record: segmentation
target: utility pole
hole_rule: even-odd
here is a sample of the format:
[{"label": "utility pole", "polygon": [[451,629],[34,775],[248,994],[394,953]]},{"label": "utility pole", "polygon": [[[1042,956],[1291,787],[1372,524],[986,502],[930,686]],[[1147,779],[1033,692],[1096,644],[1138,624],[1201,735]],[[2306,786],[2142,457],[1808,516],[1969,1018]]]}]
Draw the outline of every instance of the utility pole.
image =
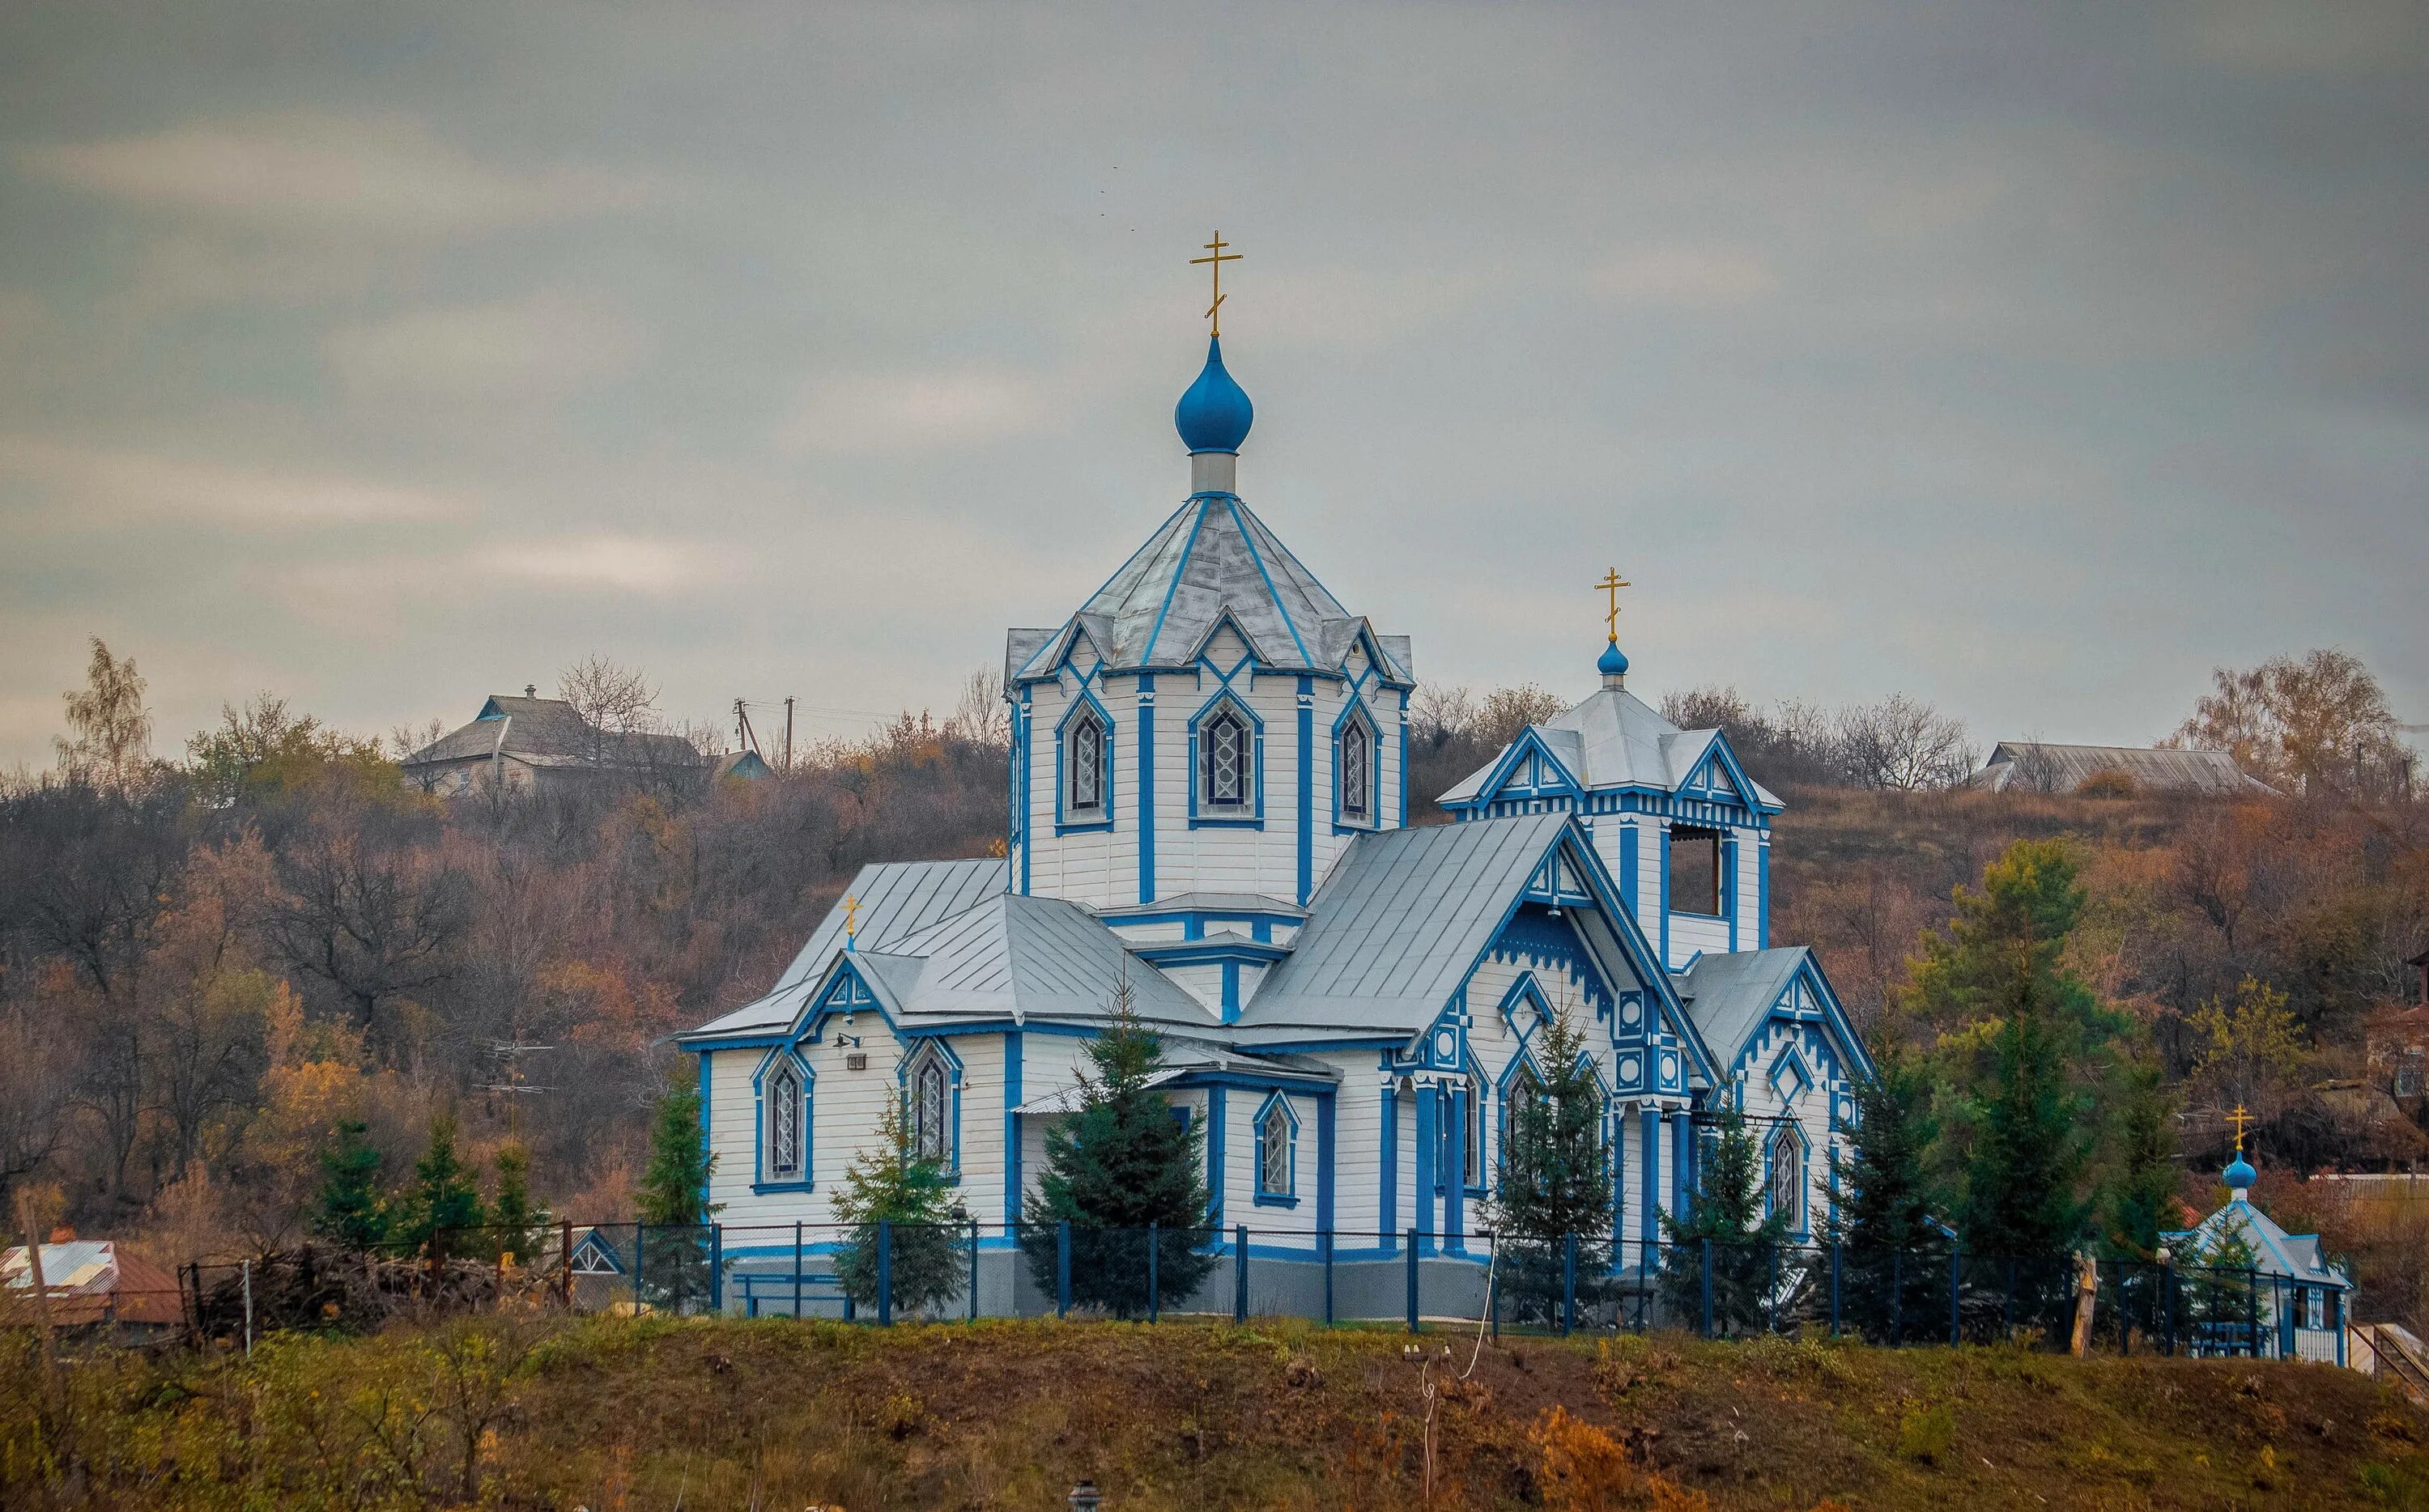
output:
[{"label": "utility pole", "polygon": [[751,725],[745,700],[738,697],[734,702],[737,745],[737,749],[757,752],[755,733]]},{"label": "utility pole", "polygon": [[783,752],[783,769],[788,774],[792,771],[794,717],[796,698],[790,695],[785,698],[785,721]]},{"label": "utility pole", "polygon": [[510,1141],[517,1136],[517,1098],[520,1095],[542,1093],[554,1088],[528,1084],[520,1069],[520,1060],[525,1054],[549,1052],[554,1047],[521,1043],[518,1034],[513,1041],[493,1044],[490,1053],[502,1062],[501,1082],[485,1085],[484,1092],[507,1094],[507,1136]]}]

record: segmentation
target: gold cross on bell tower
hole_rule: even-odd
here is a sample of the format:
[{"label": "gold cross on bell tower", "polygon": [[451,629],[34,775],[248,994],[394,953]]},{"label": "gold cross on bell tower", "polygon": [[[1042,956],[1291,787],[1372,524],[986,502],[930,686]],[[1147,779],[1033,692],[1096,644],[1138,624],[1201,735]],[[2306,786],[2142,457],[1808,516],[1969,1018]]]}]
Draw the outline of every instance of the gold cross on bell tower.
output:
[{"label": "gold cross on bell tower", "polygon": [[1608,604],[1606,618],[1608,637],[1612,644],[1616,644],[1616,626],[1619,614],[1618,590],[1633,585],[1622,578],[1614,567],[1595,586],[1607,593]]},{"label": "gold cross on bell tower", "polygon": [[2242,1104],[2239,1104],[2228,1117],[2234,1123],[2236,1130],[2236,1153],[2239,1156],[2243,1154],[2245,1126],[2256,1120],[2248,1112]]},{"label": "gold cross on bell tower", "polygon": [[1242,260],[1242,255],[1225,253],[1223,249],[1231,244],[1220,238],[1219,229],[1214,232],[1214,239],[1204,245],[1210,255],[1190,260],[1192,265],[1211,265],[1213,277],[1213,302],[1205,315],[1211,321],[1210,337],[1219,337],[1219,308],[1225,298],[1220,289],[1220,266],[1226,261]]}]

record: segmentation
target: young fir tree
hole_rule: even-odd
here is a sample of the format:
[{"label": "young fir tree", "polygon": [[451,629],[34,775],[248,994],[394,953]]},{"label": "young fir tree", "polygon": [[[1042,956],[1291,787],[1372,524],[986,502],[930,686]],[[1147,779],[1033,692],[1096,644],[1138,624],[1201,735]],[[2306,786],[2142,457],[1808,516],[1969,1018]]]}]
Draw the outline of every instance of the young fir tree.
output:
[{"label": "young fir tree", "polygon": [[2268,1321],[2268,1294],[2256,1275],[2256,1256],[2238,1226],[2225,1226],[2206,1237],[2189,1239],[2174,1264],[2178,1282],[2177,1313],[2179,1329],[2189,1330],[2192,1351],[2207,1355],[2239,1355],[2253,1352],[2255,1325]]},{"label": "young fir tree", "polygon": [[456,1153],[457,1122],[451,1111],[440,1110],[431,1119],[428,1147],[414,1168],[413,1180],[402,1201],[403,1216],[390,1237],[412,1251],[429,1250],[432,1255],[460,1253],[468,1246],[477,1247],[481,1236],[465,1231],[480,1228],[487,1217],[473,1174]]},{"label": "young fir tree", "polygon": [[711,1222],[722,1206],[707,1202],[708,1186],[718,1159],[707,1147],[702,1096],[694,1084],[678,1075],[657,1097],[651,1133],[651,1154],[638,1188],[636,1206],[641,1227],[636,1240],[640,1255],[636,1283],[643,1302],[673,1307],[705,1305],[710,1295]]},{"label": "young fir tree", "polygon": [[495,1196],[491,1208],[490,1236],[497,1254],[527,1263],[541,1242],[541,1225],[546,1222],[546,1212],[534,1206],[529,1190],[529,1154],[520,1143],[509,1142],[501,1146],[494,1157]]},{"label": "young fir tree", "polygon": [[2107,1249],[2117,1257],[2140,1261],[2154,1260],[2161,1244],[2161,1233],[2177,1215],[2179,1181],[2175,1096],[2155,1059],[2145,1058],[2128,1064],[2120,1076],[2110,1121],[2109,1159],[2100,1197],[2101,1223]]},{"label": "young fir tree", "polygon": [[2082,1239],[2090,1206],[2085,1199],[2098,1092],[2107,1074],[2114,1041],[2129,1027],[2066,962],[2065,947],[2088,900],[2072,852],[2062,841],[2019,841],[1986,868],[1979,888],[1956,891],[1956,918],[1927,938],[1904,1006],[1941,1032],[1940,1062],[1954,1117],[1943,1144],[1945,1163],[1963,1176],[1959,1230],[1968,1252],[2030,1262],[2031,1274],[2064,1280],[2061,1259]]},{"label": "young fir tree", "polygon": [[1154,1279],[1158,1297],[1176,1300],[1191,1295],[1218,1261],[1198,1248],[1206,1241],[1210,1198],[1199,1173],[1204,1130],[1182,1121],[1148,1081],[1161,1065],[1161,1041],[1136,1019],[1127,980],[1119,987],[1107,1028],[1085,1046],[1094,1073],[1081,1071],[1078,1109],[1047,1133],[1045,1169],[1025,1206],[1022,1242],[1033,1280],[1050,1296],[1058,1292],[1060,1224],[1071,1224],[1071,1286],[1074,1302],[1131,1318],[1149,1307],[1148,1225],[1156,1225]]},{"label": "young fir tree", "polygon": [[1671,1248],[1663,1267],[1663,1287],[1676,1318],[1693,1329],[1702,1327],[1708,1241],[1712,1332],[1721,1337],[1767,1327],[1783,1290],[1797,1280],[1797,1258],[1781,1249],[1791,1216],[1770,1209],[1764,1187],[1760,1152],[1742,1112],[1732,1108],[1722,1109],[1696,1162],[1696,1183],[1683,1216],[1664,1211],[1661,1220]]},{"label": "young fir tree", "polygon": [[338,1126],[335,1142],[321,1153],[323,1178],[311,1224],[314,1234],[350,1252],[373,1252],[388,1241],[389,1213],[380,1192],[381,1154],[368,1140],[368,1124],[358,1120],[346,1120]]},{"label": "young fir tree", "polygon": [[968,1277],[968,1216],[954,1194],[948,1170],[940,1159],[918,1157],[898,1097],[887,1097],[882,1105],[873,1143],[851,1162],[833,1207],[838,1219],[854,1226],[834,1260],[843,1291],[860,1306],[872,1308],[880,1298],[881,1246],[893,1310],[903,1313],[924,1312],[960,1296]]},{"label": "young fir tree", "polygon": [[1859,1078],[1854,1086],[1855,1119],[1837,1129],[1844,1151],[1831,1158],[1837,1211],[1827,1236],[1839,1247],[1841,1316],[1847,1323],[1877,1338],[1898,1333],[1904,1319],[1922,1317],[1936,1286],[1944,1297],[1945,1236],[1935,1218],[1940,1197],[1928,1162],[1939,1127],[1930,1111],[1930,1088],[1925,1068],[1892,1043],[1875,1056],[1874,1076]]},{"label": "young fir tree", "polygon": [[[1580,1032],[1563,1013],[1544,1024],[1534,1056],[1547,1069],[1544,1080],[1508,1112],[1495,1172],[1497,1193],[1486,1209],[1499,1239],[1504,1290],[1520,1321],[1552,1323],[1561,1318],[1572,1284],[1579,1306],[1592,1306],[1605,1297],[1611,1257],[1613,1180],[1604,1129],[1605,1107]],[[1575,1236],[1575,1271],[1570,1268],[1571,1236]]]}]

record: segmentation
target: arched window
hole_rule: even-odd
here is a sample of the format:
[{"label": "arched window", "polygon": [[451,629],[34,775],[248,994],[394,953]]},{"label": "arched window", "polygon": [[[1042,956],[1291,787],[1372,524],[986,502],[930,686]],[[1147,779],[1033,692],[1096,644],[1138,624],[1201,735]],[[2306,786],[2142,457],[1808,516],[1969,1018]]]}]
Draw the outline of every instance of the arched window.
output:
[{"label": "arched window", "polygon": [[1372,734],[1363,720],[1353,715],[1341,729],[1337,752],[1341,814],[1345,822],[1363,823],[1370,819],[1373,805],[1374,765]]},{"label": "arched window", "polygon": [[1199,736],[1200,808],[1214,811],[1240,811],[1251,805],[1253,777],[1250,730],[1235,710],[1224,708],[1201,727]]},{"label": "arched window", "polygon": [[933,1045],[922,1048],[912,1060],[906,1085],[908,1134],[914,1158],[951,1165],[954,1156],[951,1108],[952,1072],[944,1056]]},{"label": "arched window", "polygon": [[769,1180],[799,1180],[803,1175],[803,1133],[804,1103],[801,1079],[797,1070],[789,1063],[782,1064],[767,1080],[765,1093],[767,1126],[765,1137],[766,1169]]},{"label": "arched window", "polygon": [[1106,782],[1107,733],[1105,725],[1094,713],[1082,711],[1068,726],[1066,739],[1066,809],[1074,814],[1101,813],[1105,806]]},{"label": "arched window", "polygon": [[1800,1132],[1793,1123],[1783,1123],[1771,1138],[1767,1203],[1771,1213],[1785,1215],[1788,1231],[1801,1234],[1806,1228],[1804,1206],[1805,1183],[1805,1145]]},{"label": "arched window", "polygon": [[1260,1195],[1293,1196],[1295,1185],[1295,1127],[1285,1102],[1278,1096],[1270,1103],[1260,1119],[1257,1131],[1259,1162],[1258,1175]]}]

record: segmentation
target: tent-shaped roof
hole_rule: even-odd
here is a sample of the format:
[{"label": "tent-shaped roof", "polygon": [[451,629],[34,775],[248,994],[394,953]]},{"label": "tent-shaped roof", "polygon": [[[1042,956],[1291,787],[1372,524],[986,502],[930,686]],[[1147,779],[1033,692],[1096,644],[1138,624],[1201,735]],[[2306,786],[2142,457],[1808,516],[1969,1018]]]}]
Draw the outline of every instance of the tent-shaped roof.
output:
[{"label": "tent-shaped roof", "polygon": [[[2289,1235],[2240,1192],[2191,1230],[2176,1231],[2163,1236],[2184,1246],[2216,1243],[2230,1235],[2239,1236],[2254,1256],[2254,1266],[2260,1274],[2348,1290],[2352,1287],[2351,1277],[2325,1257],[2317,1235]],[[2199,1263],[2187,1255],[2187,1263]]]},{"label": "tent-shaped roof", "polygon": [[[1715,1056],[1725,1064],[1734,1062],[1776,1009],[1803,1015],[1819,1012],[1851,1074],[1870,1069],[1871,1062],[1859,1040],[1830,994],[1817,961],[1807,946],[1787,946],[1746,951],[1707,953],[1697,957],[1689,969],[1673,977],[1689,1016]],[[1799,994],[1795,983],[1809,963],[1809,989]]]},{"label": "tent-shaped roof", "polygon": [[[1364,621],[1349,613],[1237,497],[1227,494],[1200,494],[1184,502],[1061,630],[1013,630],[1008,639],[1007,680],[1044,675],[1067,634],[1085,634],[1109,666],[1118,668],[1186,666],[1222,621],[1230,619],[1264,665],[1279,668],[1325,671],[1337,667]],[[1377,637],[1396,679],[1411,676],[1406,637]]]},{"label": "tent-shaped roof", "polygon": [[[1549,721],[1528,728],[1578,785],[1589,791],[1638,786],[1674,792],[1683,786],[1721,737],[1718,731],[1685,731],[1623,688],[1605,687]],[[1478,800],[1493,784],[1513,745],[1440,797],[1446,806]],[[1774,794],[1748,781],[1750,806],[1776,812],[1784,806]]]}]

